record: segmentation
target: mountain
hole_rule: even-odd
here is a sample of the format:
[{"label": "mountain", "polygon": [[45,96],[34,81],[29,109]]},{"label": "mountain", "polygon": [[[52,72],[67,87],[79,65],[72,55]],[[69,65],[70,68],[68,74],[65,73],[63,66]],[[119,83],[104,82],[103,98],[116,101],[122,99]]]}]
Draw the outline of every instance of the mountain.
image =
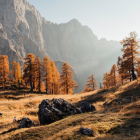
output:
[{"label": "mountain", "polygon": [[121,54],[120,50],[121,46],[118,41],[107,41],[106,39],[102,39],[98,40],[97,36],[93,34],[92,30],[87,26],[83,26],[78,20],[74,19],[71,20],[67,23],[58,24],[48,21],[42,17],[35,7],[31,5],[25,0],[0,0],[0,55],[4,54],[9,56],[10,64],[15,60],[20,62],[22,65],[23,59],[28,53],[32,53],[38,56],[42,59],[44,56],[48,56],[54,61],[61,61],[65,62],[65,61],[69,64],[75,69],[78,80],[81,83],[80,90],[84,89],[84,85],[86,84],[86,78],[92,74],[94,74],[98,82],[102,82],[102,77],[104,72],[108,72],[113,64],[117,61],[117,57]]}]

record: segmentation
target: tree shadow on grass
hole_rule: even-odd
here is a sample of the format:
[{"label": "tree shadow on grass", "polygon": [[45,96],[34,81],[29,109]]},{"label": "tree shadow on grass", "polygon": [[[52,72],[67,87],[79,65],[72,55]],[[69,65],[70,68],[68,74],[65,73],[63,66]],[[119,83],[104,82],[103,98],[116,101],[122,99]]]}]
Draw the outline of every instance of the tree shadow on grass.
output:
[{"label": "tree shadow on grass", "polygon": [[[116,98],[118,100],[113,100],[115,101],[114,102],[110,104],[111,103],[108,103],[104,106],[103,104],[103,107],[107,108],[105,107],[109,107],[107,106],[111,107],[115,106],[121,109],[119,106],[122,105],[128,104],[132,102],[134,102],[140,99],[140,84],[134,83],[133,85],[129,86],[130,87],[126,89],[118,94],[116,94],[114,99]],[[83,97],[83,99],[75,104],[76,106],[80,107],[82,102],[85,101],[90,102],[88,103],[93,104],[99,102],[105,102],[108,96],[109,98],[110,94],[114,94],[117,90],[118,92],[119,87],[112,87],[114,88],[100,90],[95,94],[90,95],[85,97]],[[117,102],[118,101],[120,102]]]},{"label": "tree shadow on grass", "polygon": [[110,90],[102,90],[100,91],[95,94],[84,97],[83,100],[80,101],[75,104],[76,106],[80,107],[82,102],[85,101],[89,102],[91,104],[101,101],[104,102],[106,99],[105,95],[106,96],[109,92],[108,91]]},{"label": "tree shadow on grass", "polygon": [[17,128],[12,128],[7,131],[3,131],[5,132],[0,133],[0,135],[6,134],[13,131],[17,130]]},{"label": "tree shadow on grass", "polygon": [[139,131],[140,133],[140,116],[138,115],[133,116],[131,117],[126,120],[124,120],[124,122],[122,124],[110,129],[107,133],[112,134],[110,135],[115,135],[119,134],[123,135],[127,137],[131,137],[135,136]]},{"label": "tree shadow on grass", "polygon": [[12,91],[14,90],[8,90],[10,91],[5,91],[2,93],[0,93],[0,98],[10,99],[14,100],[18,100],[21,99],[26,98],[26,96],[27,94],[29,98],[30,95],[29,94],[43,95],[47,95],[46,92],[38,92],[36,91],[32,92],[28,91],[18,90]]},{"label": "tree shadow on grass", "polygon": [[132,85],[128,87],[130,88],[126,90],[119,94],[119,98],[122,98],[128,96],[140,96],[140,84],[136,84],[138,85]]}]

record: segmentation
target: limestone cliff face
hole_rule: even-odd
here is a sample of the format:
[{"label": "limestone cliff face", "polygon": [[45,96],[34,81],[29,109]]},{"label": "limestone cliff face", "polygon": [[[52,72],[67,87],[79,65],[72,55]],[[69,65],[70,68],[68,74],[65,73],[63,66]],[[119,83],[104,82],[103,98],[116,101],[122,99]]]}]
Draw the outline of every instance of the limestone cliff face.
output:
[{"label": "limestone cliff face", "polygon": [[46,55],[50,57],[53,61],[60,61],[67,62],[75,69],[77,77],[81,84],[81,89],[83,89],[85,84],[86,78],[92,74],[94,74],[99,83],[102,79],[102,74],[110,69],[113,63],[115,63],[119,54],[119,50],[120,46],[119,42],[115,41],[108,41],[105,39],[97,40],[99,39],[95,36],[90,28],[86,26],[82,26],[78,20],[74,19],[68,22],[69,23],[56,24],[46,20],[46,19],[42,18],[39,12],[25,0],[0,0],[0,54],[4,54],[9,56],[11,64],[13,60],[20,61],[22,64],[23,59],[28,53],[32,53],[42,58]]},{"label": "limestone cliff face", "polygon": [[11,48],[15,51],[18,52],[21,57],[25,57],[27,53],[34,53],[34,54],[42,56],[47,55],[44,50],[43,52],[44,46],[44,41],[42,35],[42,18],[37,10],[32,6],[25,0],[0,0],[0,23],[2,24],[3,28],[7,35],[7,38],[11,43],[13,47]]}]

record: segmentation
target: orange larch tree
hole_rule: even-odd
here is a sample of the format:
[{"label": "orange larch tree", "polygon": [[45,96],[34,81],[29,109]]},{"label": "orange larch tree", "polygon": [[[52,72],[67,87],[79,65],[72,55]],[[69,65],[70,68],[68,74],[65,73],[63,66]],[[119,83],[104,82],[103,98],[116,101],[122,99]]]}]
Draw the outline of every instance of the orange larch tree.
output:
[{"label": "orange larch tree", "polygon": [[11,73],[13,81],[17,80],[16,79],[16,75],[17,67],[17,63],[14,61],[13,60],[12,66]]},{"label": "orange larch tree", "polygon": [[54,94],[55,84],[55,68],[56,70],[55,64],[52,60],[50,64],[51,66],[51,79],[52,77],[51,84],[51,94]]},{"label": "orange larch tree", "polygon": [[124,68],[126,69],[125,73],[127,70],[126,76],[129,75],[131,76],[130,79],[131,82],[131,79],[134,80],[136,79],[136,74],[135,74],[137,66],[137,59],[139,54],[138,50],[139,46],[138,42],[136,40],[137,35],[136,32],[131,32],[129,37],[127,37],[121,41],[121,43],[123,46],[123,47],[122,51],[124,52],[123,56]]},{"label": "orange larch tree", "polygon": [[138,60],[138,65],[136,71],[137,69],[137,78],[139,82],[140,80],[140,57]]},{"label": "orange larch tree", "polygon": [[110,73],[105,73],[103,76],[103,80],[104,88],[109,88],[110,86]]},{"label": "orange larch tree", "polygon": [[117,68],[118,67],[114,64],[111,69],[110,74],[110,81],[111,81],[110,85],[111,87],[116,86],[117,86],[118,82],[118,78],[117,80],[118,77]]},{"label": "orange larch tree", "polygon": [[20,87],[21,79],[21,68],[19,63],[16,63],[16,81]]},{"label": "orange larch tree", "polygon": [[29,53],[25,59],[24,57],[25,60],[23,68],[23,72],[24,72],[23,78],[26,84],[30,84],[31,89],[30,90],[32,93],[33,91],[34,86],[35,74],[35,55],[34,55],[30,53],[30,55]]},{"label": "orange larch tree", "polygon": [[36,89],[40,92],[41,92],[41,88],[42,78],[42,66],[41,61],[39,57],[37,57],[35,61],[35,75]]},{"label": "orange larch tree", "polygon": [[93,74],[87,78],[87,80],[88,78],[87,83],[85,87],[85,90],[86,92],[93,91],[97,89],[97,83],[95,77],[94,79],[94,74]]},{"label": "orange larch tree", "polygon": [[46,89],[46,93],[51,93],[52,89],[51,90],[52,82],[52,76],[51,72],[52,74],[51,69],[51,64],[49,59],[50,58],[46,56],[45,58],[44,56],[43,63],[43,75]]},{"label": "orange larch tree", "polygon": [[71,66],[69,66],[65,61],[62,67],[61,82],[62,92],[65,94],[72,94],[73,93],[73,89],[76,87],[77,87],[76,83],[73,79],[73,74],[71,70]]},{"label": "orange larch tree", "polygon": [[55,90],[54,93],[58,95],[59,94],[61,93],[61,81],[59,72],[57,68],[56,67],[55,74],[55,82],[54,80],[55,85],[55,89],[53,90]]},{"label": "orange larch tree", "polygon": [[6,55],[0,55],[0,80],[3,86],[4,87],[5,87],[5,83],[9,78],[8,79],[9,73],[9,63],[8,56]]}]

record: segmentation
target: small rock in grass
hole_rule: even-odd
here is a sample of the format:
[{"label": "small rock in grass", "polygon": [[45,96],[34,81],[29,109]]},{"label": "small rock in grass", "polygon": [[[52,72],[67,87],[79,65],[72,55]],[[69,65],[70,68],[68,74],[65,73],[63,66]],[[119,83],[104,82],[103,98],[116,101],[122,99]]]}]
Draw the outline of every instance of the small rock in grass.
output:
[{"label": "small rock in grass", "polygon": [[81,133],[85,135],[91,136],[95,136],[93,135],[97,133],[91,129],[85,128],[86,127],[81,127],[80,130]]},{"label": "small rock in grass", "polygon": [[22,128],[26,128],[34,126],[34,122],[33,122],[28,118],[23,118],[23,120],[22,118],[18,127],[18,129]]}]

